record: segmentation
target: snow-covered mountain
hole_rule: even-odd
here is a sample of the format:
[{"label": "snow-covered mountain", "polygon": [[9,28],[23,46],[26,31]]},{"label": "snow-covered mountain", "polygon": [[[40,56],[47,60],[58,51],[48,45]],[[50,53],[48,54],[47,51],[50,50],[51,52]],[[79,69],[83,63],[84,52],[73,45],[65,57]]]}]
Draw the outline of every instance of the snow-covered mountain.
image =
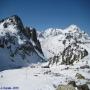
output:
[{"label": "snow-covered mountain", "polygon": [[45,56],[49,60],[49,64],[65,64],[69,65],[82,60],[83,59],[85,58],[83,57],[90,56],[90,38],[87,33],[86,33],[80,29],[80,28],[75,25],[71,25],[67,28],[63,29],[58,29],[50,28],[46,30],[43,32],[36,33],[38,34],[38,39],[40,40],[42,49]]},{"label": "snow-covered mountain", "polygon": [[24,66],[27,66],[32,63],[37,63],[45,60],[44,59],[44,58],[42,50],[40,44],[39,40],[37,39],[36,30],[34,28],[24,27],[24,26],[21,20],[17,15],[13,15],[13,16],[0,20],[0,70],[2,70],[12,68],[16,68]]},{"label": "snow-covered mountain", "polygon": [[[0,21],[0,89],[2,90],[6,90],[8,89],[13,90],[17,89],[18,90],[90,90],[90,38],[88,34],[83,31],[78,27],[75,25],[71,25],[67,28],[63,29],[60,29],[50,28],[42,32],[38,31],[36,33],[36,29],[34,28],[25,27],[22,22],[20,18],[16,15],[12,16],[4,19]],[[47,61],[48,62],[44,62],[42,61]],[[24,67],[27,66],[29,67]],[[24,68],[19,68],[22,67]]]}]

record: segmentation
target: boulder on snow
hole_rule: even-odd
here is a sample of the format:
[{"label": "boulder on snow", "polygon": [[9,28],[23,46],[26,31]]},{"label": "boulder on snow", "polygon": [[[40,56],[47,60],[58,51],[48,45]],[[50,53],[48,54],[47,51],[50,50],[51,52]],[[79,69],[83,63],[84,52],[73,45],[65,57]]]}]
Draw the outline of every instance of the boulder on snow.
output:
[{"label": "boulder on snow", "polygon": [[80,67],[82,69],[88,68],[89,70],[90,66],[89,65],[85,65]]},{"label": "boulder on snow", "polygon": [[74,86],[70,85],[59,85],[57,89],[55,90],[76,90]]},{"label": "boulder on snow", "polygon": [[77,86],[75,81],[71,81],[66,85],[59,85],[56,90],[90,90],[87,84],[78,85]]},{"label": "boulder on snow", "polygon": [[71,85],[75,87],[77,86],[75,81],[71,81],[67,84],[70,85]]},{"label": "boulder on snow", "polygon": [[78,79],[85,79],[85,78],[82,74],[78,73],[74,76]]},{"label": "boulder on snow", "polygon": [[79,85],[77,86],[78,90],[90,90],[87,84],[82,84],[84,85]]}]

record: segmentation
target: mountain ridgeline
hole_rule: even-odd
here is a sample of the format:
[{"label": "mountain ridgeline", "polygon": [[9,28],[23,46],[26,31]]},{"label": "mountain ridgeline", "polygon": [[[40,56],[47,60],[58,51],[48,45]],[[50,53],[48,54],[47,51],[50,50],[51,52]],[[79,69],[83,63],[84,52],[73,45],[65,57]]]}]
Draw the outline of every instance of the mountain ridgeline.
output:
[{"label": "mountain ridgeline", "polygon": [[22,66],[27,66],[33,63],[36,63],[44,61],[44,57],[41,47],[39,40],[37,38],[36,29],[34,28],[24,27],[24,26],[21,20],[17,15],[13,15],[13,16],[0,20],[0,70],[10,69],[15,68],[24,67]]},{"label": "mountain ridgeline", "polygon": [[[75,25],[71,25],[67,28],[62,30],[63,29],[58,29],[50,28],[42,32],[38,31],[37,32],[35,28],[27,27],[27,26],[25,27],[22,22],[20,18],[16,15],[13,15],[13,16],[0,20],[0,70],[4,70],[9,69],[18,68],[32,65],[33,64],[37,64],[43,62],[47,60],[49,66],[52,65],[59,65],[63,64],[68,65],[72,65],[74,64],[82,61],[85,60],[85,57],[89,58],[90,56],[90,38],[87,33],[86,33],[80,29],[80,28]],[[88,60],[87,58],[86,60]]]},{"label": "mountain ridgeline", "polygon": [[77,62],[83,61],[83,60],[86,56],[90,56],[90,38],[87,33],[84,33],[86,32],[80,30],[80,28],[75,25],[71,25],[67,28],[62,30],[63,29],[58,29],[50,28],[46,30],[43,32],[38,32],[38,36],[41,43],[41,46],[45,56],[46,56],[49,62],[49,65],[58,64],[73,65],[75,63],[79,63]]}]

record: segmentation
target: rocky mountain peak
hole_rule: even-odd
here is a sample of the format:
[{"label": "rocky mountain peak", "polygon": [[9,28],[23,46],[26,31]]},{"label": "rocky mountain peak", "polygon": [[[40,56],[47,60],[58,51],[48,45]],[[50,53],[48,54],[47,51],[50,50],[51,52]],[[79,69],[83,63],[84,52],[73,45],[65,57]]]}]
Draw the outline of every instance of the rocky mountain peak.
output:
[{"label": "rocky mountain peak", "polygon": [[23,27],[23,25],[22,21],[18,15],[13,15],[4,19],[0,20],[0,24],[4,22],[4,23],[8,23],[10,26],[10,24],[17,25],[21,24]]},{"label": "rocky mountain peak", "polygon": [[70,33],[79,33],[80,32],[80,28],[76,25],[73,24],[71,25],[67,28],[64,30],[66,30]]},{"label": "rocky mountain peak", "polygon": [[[89,53],[89,52],[87,48],[89,48],[85,45],[89,45],[90,41],[90,37],[77,26],[75,25],[70,25],[68,28],[64,29],[48,29],[41,34],[45,37],[43,38],[44,37],[40,37],[41,46],[45,56],[47,57],[50,62],[49,64],[54,64],[56,63],[69,65],[74,63],[75,61],[78,62],[83,59],[90,54]],[[60,33],[56,34],[57,30]],[[49,36],[44,36],[47,35]],[[42,38],[44,39],[41,39]]]},{"label": "rocky mountain peak", "polygon": [[0,20],[0,34],[1,36],[5,36],[7,32],[8,33],[11,35],[14,35],[18,33],[23,32],[24,28],[23,24],[19,16],[15,15],[8,17],[4,19]]},{"label": "rocky mountain peak", "polygon": [[[24,27],[22,22],[19,16],[15,15],[12,16],[7,18],[6,18],[0,21],[0,53],[1,51],[0,56],[2,59],[1,61],[0,59],[1,67],[0,65],[1,70],[5,69],[18,67],[26,66],[32,63],[35,63],[44,61],[44,57],[41,47],[39,40],[37,38],[36,30],[35,28],[25,27]],[[2,56],[4,55],[7,57]],[[6,67],[3,66],[6,65]]]}]

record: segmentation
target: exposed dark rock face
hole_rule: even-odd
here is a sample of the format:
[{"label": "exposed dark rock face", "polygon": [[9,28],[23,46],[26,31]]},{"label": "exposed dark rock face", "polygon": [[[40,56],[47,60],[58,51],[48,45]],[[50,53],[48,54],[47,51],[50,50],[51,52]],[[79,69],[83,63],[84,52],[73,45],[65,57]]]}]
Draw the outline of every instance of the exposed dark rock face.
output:
[{"label": "exposed dark rock face", "polygon": [[49,58],[49,64],[47,65],[53,65],[55,62],[57,64],[59,62],[60,56],[56,55],[58,56],[56,56]]},{"label": "exposed dark rock face", "polygon": [[83,77],[82,74],[77,73],[75,77],[78,79],[85,79],[84,75]]},{"label": "exposed dark rock face", "polygon": [[75,81],[71,81],[67,84],[70,85],[71,85],[75,87],[77,86]]},{"label": "exposed dark rock face", "polygon": [[13,15],[13,16],[5,18],[5,19],[0,20],[0,23],[4,22],[6,20],[8,21],[3,24],[4,28],[7,28],[9,25],[14,24],[12,25],[17,25],[17,27],[19,30],[23,30],[24,28],[23,24],[20,18],[21,17],[16,16],[18,15]]},{"label": "exposed dark rock face", "polygon": [[59,85],[56,90],[89,90],[89,88],[87,84],[80,85],[76,85],[76,82],[75,81],[71,81],[66,85]]},{"label": "exposed dark rock face", "polygon": [[90,66],[89,65],[85,65],[80,67],[82,69],[88,68],[89,70],[90,68]]},{"label": "exposed dark rock face", "polygon": [[13,23],[15,25],[17,25],[17,27],[19,30],[23,30],[24,28],[23,24],[21,20],[17,15],[13,15],[13,16],[10,17],[12,18],[8,18],[12,21],[10,22]]},{"label": "exposed dark rock face", "polygon": [[82,37],[81,33],[79,34],[78,32],[79,35],[77,36],[79,37],[75,36],[75,35],[70,33],[66,33],[65,35],[65,39],[61,41],[63,42],[62,43],[64,46],[64,50],[56,55],[55,55],[49,59],[50,63],[49,61],[49,65],[52,64],[56,63],[56,64],[61,60],[62,61],[61,64],[72,65],[74,65],[72,64],[76,61],[78,61],[82,59],[88,55],[88,51],[81,46],[80,44],[84,44],[79,40],[78,41],[78,37],[80,38]]},{"label": "exposed dark rock face", "polygon": [[[17,29],[20,30],[19,34],[20,34],[20,38],[22,38],[22,35],[25,35],[28,39],[32,39],[32,41],[37,45],[34,47],[40,51],[40,53],[42,53],[43,54],[39,40],[37,40],[37,34],[36,34],[36,29],[35,28],[31,28],[31,29],[29,27],[26,27],[24,28],[23,24],[21,20],[17,15],[14,15],[8,18],[6,18],[0,21],[0,23],[5,21],[6,19],[9,19],[9,22],[6,22],[3,24],[4,25],[4,28],[7,28],[9,24],[10,25],[10,24],[16,25]],[[8,41],[10,41],[12,43],[15,44],[15,39],[16,37],[12,36],[12,38],[9,33],[6,33],[6,37],[7,39],[5,39],[5,37],[2,37],[0,38],[0,47],[4,48],[5,44],[8,44]],[[29,44],[31,44],[30,41]],[[7,40],[7,39],[9,39]],[[27,43],[27,42],[26,42]]]},{"label": "exposed dark rock face", "polygon": [[41,44],[40,44],[39,40],[37,40],[35,48],[41,52],[39,53],[42,53],[44,55],[41,48]]},{"label": "exposed dark rock face", "polygon": [[84,85],[79,85],[78,88],[78,90],[90,90],[87,84],[82,84]]},{"label": "exposed dark rock face", "polygon": [[[88,55],[88,51],[80,46],[80,42],[82,42],[78,40],[78,38],[79,36],[79,38],[83,37],[81,35],[81,33],[80,33],[78,37],[77,37],[74,36],[70,34],[67,34],[66,36],[66,40],[64,41],[63,42],[65,46],[66,41],[67,39],[70,43],[69,42],[69,46],[68,46],[63,50],[62,55],[62,64],[64,64],[68,65],[72,64],[76,61],[80,61],[79,60],[84,58],[84,57]],[[74,42],[71,43],[70,41],[71,41],[72,38]]]},{"label": "exposed dark rock face", "polygon": [[29,39],[32,39],[36,45],[35,47],[38,51],[39,50],[40,53],[43,54],[39,40],[37,38],[36,29],[35,28],[31,28],[31,29],[28,27],[27,26],[24,30],[24,32],[25,36]]},{"label": "exposed dark rock face", "polygon": [[35,28],[34,27],[31,31],[31,37],[34,42],[37,42],[37,36]]},{"label": "exposed dark rock face", "polygon": [[82,48],[78,45],[76,44],[78,43],[74,43],[65,48],[63,52],[62,53],[62,64],[64,64],[68,65],[72,64],[76,61],[80,61],[79,60],[84,58],[84,57],[88,55],[88,53],[86,49]]},{"label": "exposed dark rock face", "polygon": [[78,43],[73,43],[75,44],[72,44],[66,47],[61,54],[62,55],[58,55],[51,58],[48,60],[50,61],[49,64],[53,64],[56,63],[57,64],[58,63],[60,58],[62,59],[62,60],[61,64],[72,65],[74,65],[72,64],[76,61],[78,61],[82,59],[88,55],[88,51],[87,50],[83,48],[78,45],[76,44]]},{"label": "exposed dark rock face", "polygon": [[71,85],[59,85],[57,89],[55,90],[76,90],[75,87],[74,87]]}]

